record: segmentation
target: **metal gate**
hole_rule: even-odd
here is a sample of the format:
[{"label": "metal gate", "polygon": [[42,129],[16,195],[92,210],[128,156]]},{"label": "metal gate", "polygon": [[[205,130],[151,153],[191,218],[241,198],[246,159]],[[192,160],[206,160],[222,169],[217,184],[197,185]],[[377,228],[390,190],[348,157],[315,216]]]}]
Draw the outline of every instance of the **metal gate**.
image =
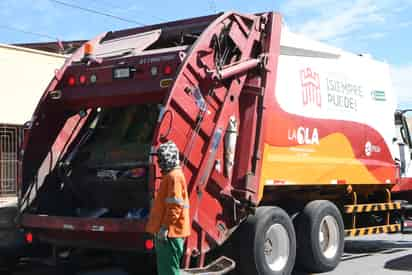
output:
[{"label": "metal gate", "polygon": [[0,196],[5,196],[16,195],[17,191],[17,183],[19,167],[18,154],[20,146],[23,136],[23,126],[15,126],[0,124]]}]

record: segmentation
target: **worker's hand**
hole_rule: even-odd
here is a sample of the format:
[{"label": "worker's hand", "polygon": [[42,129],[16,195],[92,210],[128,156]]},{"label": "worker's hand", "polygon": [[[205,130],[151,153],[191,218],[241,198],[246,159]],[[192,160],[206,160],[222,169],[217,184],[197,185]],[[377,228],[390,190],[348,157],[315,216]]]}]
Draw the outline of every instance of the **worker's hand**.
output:
[{"label": "worker's hand", "polygon": [[162,226],[157,234],[157,236],[158,240],[163,241],[167,241],[168,239],[168,229],[166,227]]}]

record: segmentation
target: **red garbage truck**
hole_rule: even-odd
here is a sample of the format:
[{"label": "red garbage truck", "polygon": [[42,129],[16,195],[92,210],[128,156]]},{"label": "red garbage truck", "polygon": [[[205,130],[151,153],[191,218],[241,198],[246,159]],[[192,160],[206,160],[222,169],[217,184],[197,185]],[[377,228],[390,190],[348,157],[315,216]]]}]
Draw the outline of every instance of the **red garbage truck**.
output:
[{"label": "red garbage truck", "polygon": [[[229,12],[215,15],[104,33],[89,41],[75,53],[57,73],[39,102],[23,145],[22,195],[20,199],[20,224],[35,237],[57,247],[76,247],[122,251],[127,250],[143,255],[151,255],[153,248],[152,236],[145,234],[146,218],[160,182],[161,174],[156,162],[156,150],[161,143],[171,140],[180,148],[182,168],[188,183],[192,232],[186,242],[182,269],[189,273],[223,274],[237,264],[239,274],[289,274],[296,265],[309,272],[322,272],[334,269],[338,264],[343,251],[344,237],[398,231],[400,203],[391,199],[391,189],[399,180],[399,149],[394,141],[396,100],[391,86],[388,65],[365,56],[356,55],[292,33],[283,25],[281,15],[277,13],[243,14]],[[211,254],[230,240],[234,256],[214,260]]]}]

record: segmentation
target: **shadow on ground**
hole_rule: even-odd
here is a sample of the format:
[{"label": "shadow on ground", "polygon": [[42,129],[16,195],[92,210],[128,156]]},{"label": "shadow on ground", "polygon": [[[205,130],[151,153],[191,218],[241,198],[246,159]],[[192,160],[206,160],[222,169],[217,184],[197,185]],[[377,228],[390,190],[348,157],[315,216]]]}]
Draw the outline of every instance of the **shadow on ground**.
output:
[{"label": "shadow on ground", "polygon": [[[392,254],[405,251],[412,248],[412,241],[396,241],[374,240],[346,240],[345,245],[344,254],[341,261],[348,261],[361,258],[372,256],[376,254]],[[400,257],[389,261],[385,264],[384,268],[386,269],[404,271],[412,271],[412,254],[406,256]],[[304,273],[299,271],[294,271],[292,275],[308,275],[308,273]]]},{"label": "shadow on ground", "polygon": [[412,241],[395,241],[373,240],[346,240],[345,243],[345,253],[354,254],[362,254],[367,253],[371,254],[378,253],[385,253],[389,254],[412,248]]},{"label": "shadow on ground", "polygon": [[296,270],[295,269],[292,273],[292,275],[309,275],[310,273],[305,272]]},{"label": "shadow on ground", "polygon": [[412,254],[410,254],[408,255],[393,259],[385,263],[384,268],[387,269],[401,271],[412,271]]}]

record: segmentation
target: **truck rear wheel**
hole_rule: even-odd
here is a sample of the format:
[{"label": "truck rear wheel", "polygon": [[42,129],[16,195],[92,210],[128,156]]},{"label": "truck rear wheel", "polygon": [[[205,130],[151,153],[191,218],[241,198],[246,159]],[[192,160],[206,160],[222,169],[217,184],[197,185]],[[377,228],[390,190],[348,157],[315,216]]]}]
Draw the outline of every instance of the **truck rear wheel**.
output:
[{"label": "truck rear wheel", "polygon": [[308,272],[325,272],[333,270],[339,264],[344,248],[344,226],[342,217],[338,209],[332,202],[323,200],[309,202],[305,207],[302,213],[298,215],[295,221],[297,240],[297,262],[300,268]]},{"label": "truck rear wheel", "polygon": [[286,275],[291,273],[294,265],[296,254],[296,240],[294,228],[291,219],[285,211],[277,207],[259,207],[254,216],[250,216],[240,227],[240,251],[239,272],[245,275],[255,274],[266,275]]}]

